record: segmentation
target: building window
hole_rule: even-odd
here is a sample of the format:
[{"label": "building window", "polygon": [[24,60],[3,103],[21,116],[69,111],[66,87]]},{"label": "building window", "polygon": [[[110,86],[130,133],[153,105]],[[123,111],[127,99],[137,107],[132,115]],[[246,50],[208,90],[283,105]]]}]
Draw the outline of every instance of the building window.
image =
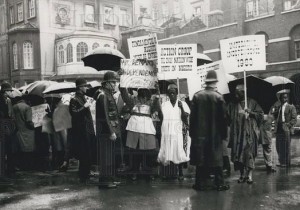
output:
[{"label": "building window", "polygon": [[180,5],[179,0],[174,0],[174,14],[180,14]]},{"label": "building window", "polygon": [[95,14],[94,12],[95,10],[93,5],[85,5],[85,22],[92,23],[96,22],[95,21]]},{"label": "building window", "polygon": [[14,13],[14,9],[12,5],[9,9],[10,20],[10,24],[14,24],[14,16],[15,18]]},{"label": "building window", "polygon": [[296,40],[298,41],[294,41],[295,45],[295,53],[296,59],[300,59],[300,40]]},{"label": "building window", "polygon": [[60,45],[58,49],[58,64],[63,64],[64,62],[64,50],[63,45]]},{"label": "building window", "polygon": [[167,17],[168,15],[168,8],[167,3],[163,3],[162,6],[162,12],[163,18]]},{"label": "building window", "polygon": [[25,43],[24,41],[23,48],[23,55],[24,65],[24,69],[32,69],[33,67],[33,47],[31,42],[27,41]]},{"label": "building window", "polygon": [[29,18],[35,17],[35,0],[28,0],[28,4]]},{"label": "building window", "polygon": [[17,45],[15,42],[13,45],[13,60],[14,68],[12,69],[16,69],[14,70],[18,69],[18,52]]},{"label": "building window", "polygon": [[246,5],[246,17],[248,18],[255,17],[259,15],[259,0],[247,0]]},{"label": "building window", "polygon": [[300,9],[300,0],[284,0],[284,10],[287,10]]},{"label": "building window", "polygon": [[129,26],[130,24],[130,17],[127,10],[125,9],[120,9],[119,21],[119,25],[122,26]]},{"label": "building window", "polygon": [[104,9],[104,24],[114,24],[114,16],[113,7],[111,7],[105,6]]},{"label": "building window", "polygon": [[99,47],[99,44],[98,43],[94,43],[92,46],[92,48],[93,50]]},{"label": "building window", "polygon": [[17,18],[18,22],[24,21],[23,20],[23,3],[19,3],[21,4],[17,4]]},{"label": "building window", "polygon": [[81,60],[85,55],[88,51],[88,45],[86,43],[82,42],[80,42],[77,46],[77,62],[81,62]]},{"label": "building window", "polygon": [[72,44],[69,43],[67,46],[67,63],[69,63],[73,62],[73,48]]},{"label": "building window", "polygon": [[110,47],[110,45],[109,44],[105,44],[104,47]]}]

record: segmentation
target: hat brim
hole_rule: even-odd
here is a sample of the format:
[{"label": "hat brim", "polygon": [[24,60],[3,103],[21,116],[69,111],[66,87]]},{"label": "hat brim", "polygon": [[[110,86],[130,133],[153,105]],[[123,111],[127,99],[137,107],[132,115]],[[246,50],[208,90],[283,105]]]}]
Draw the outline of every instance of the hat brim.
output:
[{"label": "hat brim", "polygon": [[109,82],[118,82],[118,80],[105,80],[107,81],[102,81],[102,83]]},{"label": "hat brim", "polygon": [[216,79],[206,79],[205,82],[207,83],[214,82],[218,82],[218,80]]},{"label": "hat brim", "polygon": [[77,87],[86,87],[90,88],[93,87],[89,84],[84,84],[76,86]]}]

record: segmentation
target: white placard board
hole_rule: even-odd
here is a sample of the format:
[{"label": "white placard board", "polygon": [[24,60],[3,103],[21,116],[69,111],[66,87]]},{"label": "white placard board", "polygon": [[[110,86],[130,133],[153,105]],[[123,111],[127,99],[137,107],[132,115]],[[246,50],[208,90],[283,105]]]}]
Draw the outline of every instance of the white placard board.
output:
[{"label": "white placard board", "polygon": [[157,58],[157,35],[155,34],[150,34],[148,35],[139,37],[129,38],[128,41],[128,45],[130,57],[132,59],[139,59],[156,60]]},{"label": "white placard board", "polygon": [[158,61],[158,78],[161,80],[165,80],[181,78],[187,78],[191,73],[196,71],[197,64],[197,60],[196,56],[197,52],[197,48],[196,44],[179,44],[175,45],[174,44],[170,45],[157,45]]},{"label": "white placard board", "polygon": [[226,39],[220,41],[221,53],[223,63],[226,73],[233,73],[245,71],[249,71],[266,70],[266,62],[265,39],[265,35],[250,35],[248,36],[243,36]]},{"label": "white placard board", "polygon": [[222,61],[217,61],[212,63],[203,65],[197,67],[197,72],[189,77],[188,82],[189,98],[192,99],[193,95],[197,92],[204,89],[205,87],[205,81],[207,73],[210,70],[215,70],[217,74],[218,81],[217,86],[217,91],[221,93],[221,94],[225,94],[229,93],[228,80],[223,67]]},{"label": "white placard board", "polygon": [[48,108],[48,104],[40,104],[42,105],[33,106],[31,107],[32,111],[32,121],[34,124],[35,129],[37,127],[43,126],[42,125],[43,119],[46,114],[47,114],[46,109]]},{"label": "white placard board", "polygon": [[120,85],[121,87],[132,88],[146,88],[155,89],[155,84],[157,81],[157,71],[156,64],[154,61],[144,60],[126,59],[122,59],[121,62],[121,70]]}]

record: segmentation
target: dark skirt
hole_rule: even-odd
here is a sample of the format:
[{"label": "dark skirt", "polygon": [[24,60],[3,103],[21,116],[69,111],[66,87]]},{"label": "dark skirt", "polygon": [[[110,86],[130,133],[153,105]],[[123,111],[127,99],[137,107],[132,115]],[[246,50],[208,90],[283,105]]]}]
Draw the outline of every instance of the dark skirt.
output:
[{"label": "dark skirt", "polygon": [[99,168],[100,177],[110,177],[115,176],[116,171],[115,156],[115,142],[109,139],[109,135],[99,135],[98,137],[97,135],[98,140],[97,153],[97,164]]},{"label": "dark skirt", "polygon": [[126,146],[133,149],[148,150],[156,149],[158,143],[156,138],[155,135],[142,133],[139,133],[131,131],[127,131],[127,135]]}]

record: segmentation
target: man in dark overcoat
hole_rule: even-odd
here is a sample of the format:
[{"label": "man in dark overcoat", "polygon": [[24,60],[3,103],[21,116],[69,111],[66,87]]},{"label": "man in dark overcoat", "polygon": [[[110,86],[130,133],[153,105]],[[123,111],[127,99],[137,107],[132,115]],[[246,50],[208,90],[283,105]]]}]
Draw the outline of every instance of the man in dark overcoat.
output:
[{"label": "man in dark overcoat", "polygon": [[84,78],[78,78],[76,81],[76,92],[75,97],[70,100],[69,110],[72,117],[72,128],[71,132],[72,140],[72,151],[74,155],[79,161],[79,174],[80,182],[85,183],[89,179],[89,175],[92,162],[92,158],[96,155],[94,155],[95,143],[96,139],[95,134],[92,117],[90,109],[91,103],[86,101],[85,94],[89,86]]},{"label": "man in dark overcoat", "polygon": [[191,149],[191,155],[190,160],[191,164],[196,166],[196,181],[193,187],[196,190],[205,190],[209,188],[208,183],[209,173],[213,172],[215,176],[215,181],[216,189],[220,191],[227,190],[229,189],[229,185],[224,185],[223,170],[222,171],[223,163],[223,139],[226,139],[227,133],[226,117],[225,102],[221,94],[216,91],[217,76],[215,71],[211,70],[207,74],[205,82],[207,87],[202,91],[197,92],[192,99],[191,108],[190,123]]},{"label": "man in dark overcoat", "polygon": [[113,96],[117,81],[118,81],[117,76],[115,72],[108,71],[104,74],[104,78],[102,84],[102,89],[97,92],[95,96],[96,102],[96,127],[97,141],[99,142],[98,149],[98,162],[100,171],[99,184],[99,188],[114,188],[117,186],[115,180],[116,165],[115,160],[115,155],[116,140],[120,138],[121,133],[120,126],[120,122],[117,104]]}]

